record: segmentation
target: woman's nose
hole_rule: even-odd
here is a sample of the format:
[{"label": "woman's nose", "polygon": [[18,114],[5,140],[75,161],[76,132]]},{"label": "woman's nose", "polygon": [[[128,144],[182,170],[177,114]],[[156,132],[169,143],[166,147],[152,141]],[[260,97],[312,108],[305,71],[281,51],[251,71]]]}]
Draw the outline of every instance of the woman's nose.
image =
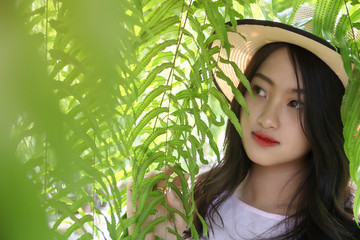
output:
[{"label": "woman's nose", "polygon": [[264,105],[262,110],[258,118],[258,124],[260,124],[263,128],[267,129],[272,128],[276,129],[279,127],[280,107],[275,103],[267,103],[269,104]]}]

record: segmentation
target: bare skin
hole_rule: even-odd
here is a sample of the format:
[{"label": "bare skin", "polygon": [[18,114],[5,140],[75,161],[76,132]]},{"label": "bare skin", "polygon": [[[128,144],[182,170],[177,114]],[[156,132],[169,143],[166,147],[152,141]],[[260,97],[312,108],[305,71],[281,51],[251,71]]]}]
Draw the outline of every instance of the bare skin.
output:
[{"label": "bare skin", "polygon": [[[247,177],[242,184],[240,184],[235,193],[239,199],[249,205],[266,212],[282,215],[286,216],[288,206],[303,175],[298,169],[294,169],[291,171],[285,166],[282,168],[278,166],[274,169],[269,169],[269,167],[265,167],[254,164]],[[303,163],[299,163],[299,169]]]}]

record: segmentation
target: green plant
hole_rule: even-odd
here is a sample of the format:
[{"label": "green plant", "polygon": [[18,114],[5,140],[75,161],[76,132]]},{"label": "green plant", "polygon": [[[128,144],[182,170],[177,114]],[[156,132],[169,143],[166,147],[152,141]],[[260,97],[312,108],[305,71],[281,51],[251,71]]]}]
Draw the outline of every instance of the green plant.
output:
[{"label": "green plant", "polygon": [[[203,0],[135,0],[106,1],[90,0],[19,0],[0,2],[0,70],[2,120],[0,126],[3,139],[1,146],[1,188],[5,197],[0,201],[1,210],[10,219],[2,220],[1,239],[60,239],[75,238],[138,239],[152,229],[141,229],[141,219],[154,212],[150,207],[158,201],[164,201],[163,197],[153,198],[149,204],[145,204],[156,181],[165,175],[143,180],[146,172],[174,163],[175,174],[181,176],[186,172],[190,173],[191,184],[189,190],[183,177],[182,201],[192,200],[185,217],[192,228],[191,217],[194,210],[192,187],[200,166],[221,160],[221,138],[226,118],[231,118],[241,134],[241,128],[225,99],[212,84],[211,71],[216,67],[211,58],[216,49],[208,50],[208,44],[215,39],[220,39],[229,52],[230,47],[226,37],[226,31],[232,31],[223,23],[244,18],[266,18],[291,23],[294,11],[284,10],[291,6],[286,1],[228,0],[211,1]],[[359,136],[360,106],[359,43],[346,37],[349,31],[360,29],[360,11],[358,1],[349,2],[321,0],[307,2],[316,6],[313,24],[317,34],[340,46],[342,55],[350,80],[346,93],[342,110],[346,151],[351,163],[351,177],[359,187],[360,143]],[[139,200],[142,213],[126,219],[125,209],[126,203],[125,184],[130,178],[134,181],[133,194],[134,200]],[[127,236],[127,227],[135,222],[139,228],[132,236]],[[336,32],[332,31],[336,17],[341,10],[343,14]],[[355,218],[360,206],[360,191],[356,191]],[[297,0],[291,3],[295,11],[304,1]],[[238,100],[245,106],[240,92],[235,91]],[[98,225],[99,220],[106,224],[105,230]],[[320,16],[324,13],[327,17],[327,22]],[[356,66],[352,71],[351,62]],[[246,78],[239,73],[245,83]]]}]

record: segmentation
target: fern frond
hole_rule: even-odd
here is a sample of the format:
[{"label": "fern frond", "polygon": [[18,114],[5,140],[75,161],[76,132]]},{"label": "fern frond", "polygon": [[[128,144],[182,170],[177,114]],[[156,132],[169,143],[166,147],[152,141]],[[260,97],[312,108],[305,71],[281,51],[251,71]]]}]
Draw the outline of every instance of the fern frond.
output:
[{"label": "fern frond", "polygon": [[290,16],[287,22],[287,24],[292,24],[295,16],[295,14],[299,8],[304,2],[304,0],[294,0],[292,6],[292,11]]},{"label": "fern frond", "polygon": [[234,85],[234,84],[230,78],[225,75],[222,71],[218,71],[217,73],[216,71],[216,75],[220,78],[226,81],[227,83],[231,88],[235,98],[244,109],[245,110],[248,115],[249,113],[249,111],[246,105],[246,102],[244,97],[238,89]]},{"label": "fern frond", "polygon": [[206,13],[211,24],[214,28],[216,33],[216,36],[220,39],[221,43],[221,45],[225,48],[228,58],[230,55],[230,47],[231,47],[227,37],[227,34],[225,26],[225,20],[223,16],[220,13],[215,3],[211,1],[204,1],[204,5],[206,12]]},{"label": "fern frond", "polygon": [[[344,126],[343,134],[345,140],[344,149],[350,163],[350,174],[352,179],[359,188],[360,185],[360,178],[359,174],[360,168],[360,134],[359,136],[358,131],[360,124],[360,118],[359,120],[360,112],[360,73],[359,69],[354,69],[352,76],[349,80],[348,84],[346,88],[341,109],[341,115]],[[359,190],[358,189],[355,195],[354,208],[354,216],[357,222],[359,218],[360,198]]]},{"label": "fern frond", "polygon": [[229,107],[225,98],[217,89],[213,88],[210,89],[210,94],[214,96],[219,102],[221,107],[224,112],[228,117],[231,122],[235,127],[240,136],[242,136],[242,130],[237,117],[231,110]]},{"label": "fern frond", "polygon": [[150,121],[158,116],[162,113],[167,113],[168,111],[168,109],[164,107],[160,108],[153,109],[144,116],[136,126],[132,129],[131,130],[128,136],[127,145],[130,146],[131,146],[135,139],[138,135],[141,129],[145,127]]},{"label": "fern frond", "polygon": [[318,0],[320,1],[316,1],[315,9],[313,19],[313,33],[318,36],[322,36],[329,40],[332,39],[333,34],[334,32],[336,20],[338,15],[341,8],[344,4],[344,1],[338,0],[334,1]]}]

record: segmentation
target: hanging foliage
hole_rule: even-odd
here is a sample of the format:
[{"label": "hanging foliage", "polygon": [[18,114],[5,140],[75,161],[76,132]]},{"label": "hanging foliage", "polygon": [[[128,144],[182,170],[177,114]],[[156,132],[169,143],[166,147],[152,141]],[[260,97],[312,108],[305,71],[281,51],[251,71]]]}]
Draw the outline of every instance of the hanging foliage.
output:
[{"label": "hanging foliage", "polygon": [[[141,239],[158,224],[168,219],[156,218],[145,226],[145,220],[156,213],[154,206],[165,202],[165,197],[151,190],[157,181],[167,177],[163,173],[146,179],[147,172],[168,166],[180,177],[182,187],[180,197],[186,207],[182,216],[193,229],[192,216],[195,211],[193,189],[195,178],[203,166],[220,161],[222,157],[222,141],[226,119],[230,118],[241,135],[241,127],[226,100],[213,84],[211,71],[218,66],[212,57],[219,49],[208,49],[209,44],[217,38],[229,53],[231,47],[226,33],[234,30],[223,23],[245,18],[268,19],[291,24],[297,9],[305,2],[314,6],[313,27],[316,34],[339,46],[346,70],[350,78],[342,106],[342,117],[344,124],[345,150],[350,162],[351,178],[360,187],[360,76],[359,43],[355,36],[360,26],[359,1],[316,1],[297,0],[293,1],[227,0],[210,1],[204,0],[101,0],[10,0],[0,2],[0,82],[2,118],[0,122],[1,141],[0,184],[4,196],[0,201],[1,214],[8,217],[1,221],[0,239]],[[132,181],[132,204],[140,209],[133,218],[126,215],[126,185]],[[357,190],[354,207],[357,220],[360,206],[360,191]],[[130,236],[127,229],[135,224],[135,232]],[[240,77],[246,80],[237,67],[233,66]],[[235,90],[234,94],[241,100],[241,93]],[[185,177],[185,173],[189,173],[189,184]],[[173,214],[173,209],[165,205]]]}]

